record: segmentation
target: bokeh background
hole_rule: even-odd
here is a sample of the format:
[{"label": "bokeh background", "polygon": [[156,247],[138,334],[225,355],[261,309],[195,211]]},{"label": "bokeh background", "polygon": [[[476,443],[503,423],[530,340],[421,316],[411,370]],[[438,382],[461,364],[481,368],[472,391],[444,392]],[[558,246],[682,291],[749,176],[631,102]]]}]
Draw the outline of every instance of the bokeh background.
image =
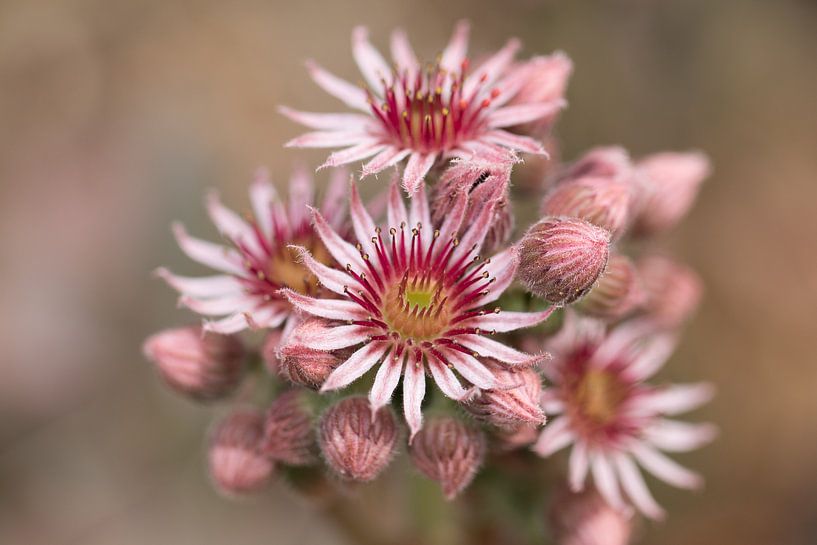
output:
[{"label": "bokeh background", "polygon": [[723,436],[714,445],[682,459],[708,476],[707,490],[692,494],[657,486],[656,493],[672,514],[666,522],[644,526],[642,544],[817,544],[817,31],[817,4],[811,1],[655,0],[592,2],[519,0],[330,2],[216,1],[3,0],[0,4],[0,455],[0,544],[330,544],[338,542],[331,529],[280,483],[256,501],[233,503],[216,496],[206,480],[201,446],[213,410],[201,409],[166,392],[140,354],[140,341],[154,330],[196,319],[174,307],[174,295],[149,272],[159,264],[195,273],[174,247],[168,228],[171,219],[183,219],[195,234],[212,235],[200,200],[204,187],[219,187],[227,202],[244,207],[246,182],[257,165],[266,164],[281,181],[294,161],[320,157],[282,149],[282,143],[300,130],[275,112],[281,103],[321,110],[337,105],[309,82],[302,60],[314,57],[343,77],[357,78],[348,46],[352,26],[367,23],[377,44],[385,47],[389,29],[399,25],[408,30],[418,52],[429,57],[441,50],[456,19],[465,16],[473,20],[473,50],[485,52],[502,44],[509,34],[523,38],[526,54],[565,50],[577,64],[568,95],[570,105],[558,128],[567,160],[594,144],[623,144],[637,156],[656,150],[702,148],[712,156],[716,168],[689,220],[666,242],[703,274],[708,296],[673,362],[673,377],[687,380],[710,379],[719,386],[717,401],[695,416],[719,422]]}]

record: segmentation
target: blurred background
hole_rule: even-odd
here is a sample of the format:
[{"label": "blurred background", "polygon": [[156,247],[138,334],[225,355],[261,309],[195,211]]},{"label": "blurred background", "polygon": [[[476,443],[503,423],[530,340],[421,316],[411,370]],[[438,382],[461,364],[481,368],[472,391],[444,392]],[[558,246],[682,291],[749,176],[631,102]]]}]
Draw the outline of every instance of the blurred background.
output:
[{"label": "blurred background", "polygon": [[431,59],[443,46],[456,19],[472,19],[472,52],[489,52],[513,34],[523,39],[526,55],[564,49],[577,65],[558,130],[566,160],[595,144],[622,144],[638,156],[657,150],[699,148],[710,154],[716,167],[689,219],[667,243],[705,277],[708,296],[672,364],[672,379],[715,381],[720,392],[714,403],[694,416],[719,423],[723,436],[713,445],[681,459],[707,476],[707,490],[692,494],[657,485],[654,490],[671,514],[665,523],[644,525],[642,544],[817,544],[817,252],[817,3],[811,1],[663,0],[584,2],[522,0],[345,2],[6,0],[0,2],[0,490],[0,544],[333,544],[339,540],[311,509],[280,484],[254,502],[226,502],[210,489],[204,469],[203,442],[212,412],[174,396],[161,385],[139,351],[142,338],[159,328],[195,322],[194,315],[176,309],[173,293],[149,274],[160,263],[186,274],[198,271],[177,252],[168,228],[172,219],[182,219],[196,235],[213,236],[200,200],[205,187],[218,187],[228,203],[244,209],[246,184],[256,166],[266,163],[281,182],[294,161],[324,157],[281,148],[299,129],[275,112],[282,103],[314,110],[333,110],[337,104],[310,82],[302,62],[313,57],[341,76],[357,80],[348,42],[353,25],[367,23],[376,44],[385,48],[392,27],[406,27],[419,54]]}]

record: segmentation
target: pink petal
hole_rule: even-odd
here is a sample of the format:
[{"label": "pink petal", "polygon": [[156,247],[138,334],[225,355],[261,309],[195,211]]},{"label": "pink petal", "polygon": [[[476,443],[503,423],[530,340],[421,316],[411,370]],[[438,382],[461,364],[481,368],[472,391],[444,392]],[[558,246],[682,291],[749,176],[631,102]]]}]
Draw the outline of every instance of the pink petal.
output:
[{"label": "pink petal", "polygon": [[315,229],[328,252],[332,255],[339,265],[343,267],[351,265],[360,270],[365,270],[366,267],[357,249],[347,242],[330,227],[326,221],[318,211],[313,210],[313,224]]},{"label": "pink petal", "polygon": [[533,154],[543,155],[547,157],[548,155],[541,143],[529,137],[525,136],[512,134],[502,129],[494,129],[482,135],[485,140],[508,148],[515,151],[521,151]]},{"label": "pink petal", "polygon": [[278,111],[288,118],[309,128],[321,130],[361,129],[371,124],[372,120],[371,117],[362,114],[340,113],[325,113],[305,112],[292,109],[285,106],[280,106]]},{"label": "pink petal", "polygon": [[485,331],[507,332],[522,328],[530,327],[544,321],[552,314],[556,307],[552,306],[546,310],[539,312],[518,312],[502,311],[498,313],[493,312],[467,320],[461,324],[465,327],[478,327]]},{"label": "pink petal", "polygon": [[669,484],[680,488],[691,489],[696,489],[701,487],[703,483],[702,478],[696,473],[689,470],[678,464],[658,451],[642,443],[637,443],[631,446],[631,451],[641,466],[660,479]]},{"label": "pink petal", "polygon": [[521,48],[521,43],[516,39],[510,39],[503,48],[490,57],[473,71],[464,82],[462,95],[468,98],[479,84],[482,89],[489,90],[491,85],[512,61],[516,53]]},{"label": "pink petal", "polygon": [[346,130],[342,131],[319,131],[306,133],[287,142],[284,147],[317,148],[328,148],[343,147],[370,143],[373,139],[368,133],[362,130]]},{"label": "pink petal", "polygon": [[584,489],[584,484],[589,466],[588,452],[586,446],[581,442],[576,442],[570,454],[569,460],[568,479],[569,486],[572,491],[578,492]]},{"label": "pink petal", "polygon": [[372,388],[369,394],[369,400],[373,411],[376,411],[389,403],[392,395],[399,381],[401,375],[406,354],[396,357],[394,353],[387,357],[378,369]]},{"label": "pink petal", "polygon": [[482,363],[472,356],[463,353],[457,350],[450,349],[440,350],[461,376],[479,388],[484,389],[494,389],[503,386],[490,371]]},{"label": "pink petal", "polygon": [[455,200],[452,204],[450,209],[446,215],[440,228],[440,235],[438,243],[441,242],[444,244],[438,244],[438,252],[444,251],[446,244],[454,237],[458,234],[467,209],[468,197],[466,191],[460,191],[455,195]]},{"label": "pink petal", "polygon": [[451,38],[440,59],[440,67],[449,72],[458,73],[462,71],[462,64],[466,57],[470,31],[470,26],[467,21],[461,20],[456,25]]},{"label": "pink petal", "polygon": [[491,262],[486,267],[486,269],[492,277],[496,279],[491,286],[487,289],[488,294],[476,300],[473,306],[481,306],[497,300],[501,296],[514,280],[519,261],[518,248],[512,247],[492,257]]},{"label": "pink petal", "polygon": [[199,314],[215,316],[242,312],[251,309],[253,305],[257,302],[249,296],[242,294],[217,298],[203,299],[198,299],[186,296],[182,296],[179,300],[179,304],[184,306]]},{"label": "pink petal", "polygon": [[272,204],[278,200],[277,193],[269,178],[269,172],[265,169],[259,169],[256,174],[255,178],[250,187],[250,198],[255,218],[261,231],[267,239],[272,237],[273,216],[272,209]]},{"label": "pink petal", "polygon": [[361,173],[361,178],[378,173],[385,169],[398,163],[411,153],[411,149],[399,149],[390,145],[380,152],[367,163],[363,167]]},{"label": "pink petal", "polygon": [[289,289],[283,289],[280,293],[284,296],[297,308],[312,315],[337,320],[357,320],[366,318],[367,312],[354,302],[345,300],[325,299],[318,299],[303,295]]},{"label": "pink petal", "polygon": [[622,487],[628,496],[639,510],[651,519],[658,520],[662,520],[665,516],[665,512],[657,503],[649,491],[640,472],[630,457],[621,453],[614,455],[614,462],[619,475]]},{"label": "pink petal", "polygon": [[677,452],[684,452],[696,449],[714,440],[718,433],[717,427],[711,424],[693,424],[665,419],[660,419],[645,430],[644,436],[647,441],[664,451]]},{"label": "pink petal", "polygon": [[383,81],[384,79],[388,84],[391,80],[392,71],[377,49],[372,46],[368,39],[368,32],[365,27],[359,26],[354,29],[352,35],[352,46],[354,58],[361,72],[372,90],[382,97]]},{"label": "pink petal", "polygon": [[240,241],[245,243],[252,249],[257,251],[259,248],[257,240],[254,232],[250,226],[234,212],[227,208],[221,203],[217,193],[211,190],[206,197],[206,208],[211,219],[221,234],[234,241]]},{"label": "pink petal", "polygon": [[[646,346],[641,347],[637,352],[626,372],[628,376],[637,381],[642,381],[649,378],[662,368],[674,351],[677,344],[677,336],[673,334],[654,336]],[[606,342],[599,350],[604,349],[607,344]]]},{"label": "pink petal", "polygon": [[226,335],[236,333],[249,327],[249,322],[248,324],[246,313],[237,313],[216,321],[205,321],[203,325],[203,330]]},{"label": "pink petal", "polygon": [[625,505],[621,497],[617,480],[616,475],[609,461],[605,455],[600,453],[594,453],[590,465],[591,470],[594,482],[598,491],[611,506],[619,510],[623,509]]},{"label": "pink petal", "polygon": [[361,377],[379,362],[384,353],[389,347],[389,343],[375,342],[363,346],[355,352],[342,364],[338,367],[329,375],[321,388],[321,392],[325,392],[340,389]]},{"label": "pink petal", "polygon": [[638,409],[669,415],[681,414],[697,408],[710,401],[714,395],[714,387],[708,383],[697,383],[695,384],[680,384],[658,389],[654,392],[649,394],[645,398],[638,401]]},{"label": "pink petal", "polygon": [[298,332],[297,337],[297,343],[312,349],[322,351],[336,350],[362,343],[368,341],[371,329],[355,325],[342,325],[326,328],[319,328],[314,330],[306,329]]},{"label": "pink petal", "polygon": [[448,397],[457,401],[461,401],[468,396],[468,391],[464,389],[455,375],[448,367],[438,360],[429,361],[429,367],[435,382],[442,392]]},{"label": "pink petal", "polygon": [[398,229],[403,225],[407,225],[407,213],[398,188],[396,183],[391,183],[389,190],[387,212],[387,219],[389,226]]},{"label": "pink petal", "polygon": [[289,185],[289,215],[292,226],[297,227],[307,220],[308,216],[308,206],[312,205],[314,201],[314,181],[308,171],[302,167],[297,167],[293,170]]},{"label": "pink petal", "polygon": [[401,29],[396,29],[391,36],[391,53],[400,73],[406,72],[409,81],[413,80],[420,67],[419,63],[411,45],[410,44],[405,32]]},{"label": "pink petal", "polygon": [[415,227],[420,223],[427,232],[424,232],[423,239],[427,248],[433,234],[427,195],[426,194],[425,185],[421,185],[416,195],[411,199],[409,207],[409,225]]},{"label": "pink petal", "polygon": [[345,220],[346,200],[346,191],[348,186],[348,182],[351,178],[345,170],[341,168],[332,170],[330,178],[320,209],[328,223],[335,229],[341,228]]},{"label": "pink petal", "polygon": [[235,277],[226,275],[219,275],[203,277],[187,277],[174,275],[168,270],[164,268],[158,268],[155,273],[172,287],[183,294],[192,297],[199,297],[203,298],[237,294],[242,292],[242,285]]},{"label": "pink petal", "polygon": [[344,288],[348,285],[351,279],[346,273],[326,266],[314,259],[307,249],[299,246],[288,246],[297,252],[298,260],[311,272],[316,276],[322,285],[333,292],[341,295],[345,294]]},{"label": "pink petal", "polygon": [[485,238],[494,219],[495,206],[498,201],[503,190],[502,186],[497,186],[496,190],[492,192],[488,199],[488,204],[482,207],[479,214],[465,232],[461,238],[460,243],[453,255],[453,259],[457,259],[466,254],[471,253],[478,254],[480,251]]},{"label": "pink petal", "polygon": [[313,62],[309,61],[307,67],[313,80],[328,93],[340,100],[350,107],[366,112],[370,112],[370,106],[368,102],[367,96],[364,90],[328,72]]},{"label": "pink petal", "polygon": [[285,305],[278,304],[274,305],[267,305],[251,312],[244,313],[248,325],[252,330],[270,328],[275,328],[282,324],[291,314],[291,309]]},{"label": "pink petal", "polygon": [[565,107],[566,103],[563,99],[550,102],[513,105],[501,108],[494,111],[488,116],[488,123],[490,128],[500,128],[514,126],[533,121],[555,113]]},{"label": "pink petal", "polygon": [[356,238],[362,243],[364,241],[369,241],[372,237],[376,235],[376,227],[371,217],[362,202],[356,185],[352,182],[351,186],[350,207],[350,212],[355,233]]},{"label": "pink petal", "polygon": [[223,246],[191,237],[180,223],[174,223],[172,227],[177,242],[184,253],[193,260],[209,267],[241,277],[245,276],[245,271],[241,264],[241,259],[236,252]]},{"label": "pink petal", "polygon": [[547,457],[567,446],[572,442],[574,438],[572,433],[569,428],[569,421],[567,417],[562,416],[553,420],[545,426],[537,441],[532,448],[539,455],[543,457]]},{"label": "pink petal", "polygon": [[333,153],[329,155],[327,159],[318,169],[329,167],[335,167],[365,159],[377,153],[382,150],[384,146],[375,138],[366,138],[361,140],[355,145]]},{"label": "pink petal", "polygon": [[425,393],[425,372],[421,361],[407,361],[403,382],[403,394],[404,416],[410,430],[410,433],[409,444],[422,426],[422,415],[421,406]]},{"label": "pink petal", "polygon": [[469,335],[458,336],[458,341],[468,348],[477,352],[482,357],[490,357],[512,365],[532,365],[548,359],[548,355],[533,355],[524,353],[503,344],[480,335]]},{"label": "pink petal", "polygon": [[411,198],[416,193],[419,187],[424,181],[426,175],[434,164],[437,156],[433,153],[423,154],[416,152],[412,153],[404,170],[402,184],[405,191]]}]

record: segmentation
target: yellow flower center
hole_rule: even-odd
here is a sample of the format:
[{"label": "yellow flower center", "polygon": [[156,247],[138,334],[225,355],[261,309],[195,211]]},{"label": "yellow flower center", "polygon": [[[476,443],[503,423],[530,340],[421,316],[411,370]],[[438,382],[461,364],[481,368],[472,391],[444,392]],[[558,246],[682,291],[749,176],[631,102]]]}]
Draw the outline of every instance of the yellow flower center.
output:
[{"label": "yellow flower center", "polygon": [[426,278],[412,278],[410,281],[407,274],[401,282],[394,284],[386,290],[383,299],[383,319],[391,330],[399,334],[402,338],[416,341],[431,340],[439,337],[448,330],[453,310],[442,285],[439,281]]},{"label": "yellow flower center", "polygon": [[626,397],[627,393],[626,388],[614,374],[608,371],[591,369],[587,371],[575,386],[573,392],[576,408],[580,415],[591,422],[598,425],[604,425],[610,422],[616,417],[620,404]]},{"label": "yellow flower center", "polygon": [[[267,275],[271,281],[278,285],[289,288],[302,294],[312,295],[317,292],[318,282],[316,277],[298,261],[298,253],[294,250],[285,246],[270,257],[267,267]],[[332,258],[321,242],[315,236],[305,236],[290,242],[294,245],[302,246],[309,250],[313,258],[320,263],[328,265],[333,262]]]}]

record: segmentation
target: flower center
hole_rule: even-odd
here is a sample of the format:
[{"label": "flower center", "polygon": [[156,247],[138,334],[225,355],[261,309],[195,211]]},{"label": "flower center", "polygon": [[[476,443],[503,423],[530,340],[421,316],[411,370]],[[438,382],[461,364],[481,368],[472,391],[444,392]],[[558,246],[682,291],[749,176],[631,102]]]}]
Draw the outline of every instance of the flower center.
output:
[{"label": "flower center", "polygon": [[453,311],[440,281],[426,278],[410,278],[407,272],[400,282],[392,284],[385,293],[383,300],[383,319],[390,329],[405,339],[412,339],[416,341],[432,340],[441,336],[449,327]]},{"label": "flower center", "polygon": [[[298,261],[298,256],[296,251],[286,246],[282,245],[273,253],[269,257],[264,274],[269,281],[279,287],[287,287],[302,294],[311,295],[317,294],[318,282],[316,277]],[[327,265],[332,263],[332,258],[321,242],[314,236],[306,235],[287,242],[290,244],[302,246],[308,249],[315,260],[323,264]]]},{"label": "flower center", "polygon": [[587,371],[581,379],[576,384],[573,392],[576,408],[583,418],[597,425],[607,425],[617,417],[619,407],[627,395],[626,385],[621,382],[616,375],[608,371],[591,369]]}]

